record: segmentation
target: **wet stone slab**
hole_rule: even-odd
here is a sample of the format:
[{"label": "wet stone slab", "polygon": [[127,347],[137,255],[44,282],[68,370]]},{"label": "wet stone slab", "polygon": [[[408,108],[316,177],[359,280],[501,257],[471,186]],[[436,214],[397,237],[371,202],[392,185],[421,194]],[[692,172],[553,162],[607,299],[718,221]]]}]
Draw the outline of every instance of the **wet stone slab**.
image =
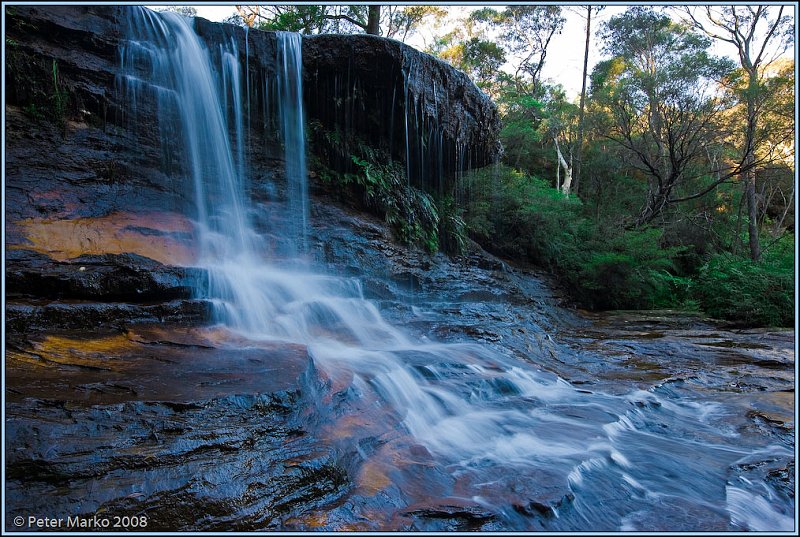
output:
[{"label": "wet stone slab", "polygon": [[[126,516],[145,517],[148,530],[232,530],[280,529],[288,519],[338,499],[350,486],[334,451],[309,434],[304,426],[313,410],[308,396],[320,385],[317,371],[303,346],[278,343],[244,343],[225,329],[138,324],[124,332],[76,333],[42,333],[9,342],[6,365],[7,385],[6,431],[8,528],[15,516],[63,518]],[[23,526],[23,530],[43,529]]]},{"label": "wet stone slab", "polygon": [[132,401],[158,401],[193,402],[239,394],[268,393],[286,393],[298,390],[300,378],[311,365],[304,346],[270,343],[234,348],[235,337],[221,329],[214,329],[137,325],[124,332],[79,333],[40,333],[23,342],[9,341],[6,364],[8,401],[16,402],[27,397],[48,398],[55,396],[60,400],[88,405],[111,404]]}]

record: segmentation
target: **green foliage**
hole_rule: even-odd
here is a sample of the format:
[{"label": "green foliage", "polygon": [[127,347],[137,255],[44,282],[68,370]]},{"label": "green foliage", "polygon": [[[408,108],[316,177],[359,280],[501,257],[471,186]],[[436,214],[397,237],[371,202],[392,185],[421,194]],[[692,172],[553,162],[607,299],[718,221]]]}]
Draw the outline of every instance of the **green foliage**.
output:
[{"label": "green foliage", "polygon": [[467,226],[463,216],[463,210],[458,207],[451,195],[446,195],[440,199],[438,204],[440,216],[438,237],[441,249],[448,254],[461,255],[466,251],[467,243]]},{"label": "green foliage", "polygon": [[623,308],[630,309],[683,306],[687,300],[688,280],[675,274],[672,259],[682,251],[679,247],[661,248],[661,230],[653,228],[628,230],[611,220],[597,221],[588,217],[583,203],[576,196],[566,196],[540,179],[528,176],[509,168],[499,166],[474,172],[466,178],[469,197],[465,218],[471,237],[492,251],[515,258],[525,258],[549,269],[562,280],[573,297],[583,306],[600,309]]},{"label": "green foliage", "polygon": [[422,25],[430,23],[435,27],[446,15],[446,10],[436,6],[427,6],[355,5],[325,4],[315,5],[286,5],[269,4],[254,6],[237,6],[237,14],[228,22],[250,25],[262,30],[299,32],[305,34],[337,33],[338,34],[367,32],[403,40],[417,32]]},{"label": "green foliage", "polygon": [[31,103],[23,107],[23,112],[31,118],[37,120],[41,120],[45,118],[44,111],[38,107],[33,103]]},{"label": "green foliage", "polygon": [[52,66],[53,91],[50,97],[52,109],[54,114],[54,121],[63,131],[66,125],[66,117],[69,100],[69,94],[66,90],[62,89],[59,79],[57,62],[53,59]]},{"label": "green foliage", "polygon": [[[459,185],[458,205],[469,236],[499,255],[532,261],[556,273],[578,303],[591,308],[658,308],[705,309],[712,315],[742,322],[784,324],[791,320],[790,268],[775,261],[777,244],[768,258],[756,264],[738,255],[747,251],[749,212],[736,166],[742,161],[749,97],[758,116],[752,127],[759,208],[755,218],[763,238],[794,227],[794,65],[792,61],[759,64],[756,82],[727,58],[712,57],[709,34],[666,11],[636,5],[598,26],[607,59],[594,66],[580,137],[577,100],[569,101],[559,87],[541,82],[539,75],[548,45],[563,23],[560,8],[540,5],[476,9],[452,31],[434,42],[430,50],[468,72],[497,102],[502,121],[503,166],[470,172]],[[556,165],[555,139],[569,168],[580,163],[580,199],[555,191]],[[746,28],[755,23],[753,10],[719,7],[719,21],[729,28]],[[470,58],[500,58],[500,52],[513,63],[514,73],[476,71]],[[440,243],[445,249],[446,201],[437,198],[440,218]],[[777,45],[763,53],[767,59],[781,50]]]},{"label": "green foliage", "polygon": [[429,23],[433,20],[433,26],[438,27],[447,14],[447,10],[439,6],[425,5],[395,6],[385,5],[382,7],[381,24],[383,35],[387,37],[398,39],[404,42],[407,38],[415,33],[425,23]]},{"label": "green foliage", "polygon": [[[39,59],[31,59],[30,54],[21,47],[14,41],[15,45],[6,49],[6,89],[9,102],[19,106],[28,117],[35,120],[48,120],[55,124],[63,133],[66,128],[66,120],[70,110],[71,96],[59,74],[57,60],[47,61]],[[19,23],[20,27],[32,25]]]},{"label": "green foliage", "polygon": [[692,182],[712,169],[710,154],[724,145],[724,130],[718,127],[725,103],[717,97],[714,84],[732,69],[732,61],[708,55],[710,40],[648,7],[635,6],[612,18],[601,26],[605,52],[613,57],[596,65],[592,77],[592,103],[600,133],[627,151],[630,157],[630,166],[640,170],[650,184],[637,221],[638,225],[650,224],[660,218],[669,205],[682,198],[674,195],[679,189],[694,190]]},{"label": "green foliage", "polygon": [[[276,8],[271,18],[259,21],[256,26],[260,29],[268,31],[279,31],[298,32],[306,34],[319,33],[326,27],[328,21],[326,17],[327,11],[325,6],[299,5],[297,6],[281,6]],[[279,9],[282,7],[286,9]]]},{"label": "green foliage", "polygon": [[562,6],[548,5],[512,5],[506,7],[502,12],[497,14],[487,11],[484,19],[500,30],[500,42],[507,50],[507,56],[519,58],[519,63],[516,67],[519,73],[525,73],[534,88],[538,86],[541,73],[547,54],[548,47],[553,36],[560,33],[566,20],[562,15]]},{"label": "green foliage", "polygon": [[[354,193],[358,198],[357,204],[369,211],[385,218],[397,239],[404,244],[420,246],[432,253],[438,251],[440,246],[439,235],[440,217],[437,205],[429,194],[411,186],[406,179],[405,168],[401,162],[392,160],[384,150],[373,147],[361,140],[337,130],[329,131],[316,122],[310,125],[309,132],[312,136],[312,144],[316,158],[311,162],[316,174],[324,181],[337,188],[335,192],[343,198]],[[346,152],[348,159],[336,159]]]},{"label": "green foliage", "polygon": [[794,235],[787,234],[765,252],[759,262],[753,262],[750,258],[726,253],[719,253],[713,256],[702,267],[692,286],[692,291],[699,301],[701,308],[709,315],[747,325],[782,326],[792,326],[794,319]]},{"label": "green foliage", "polygon": [[545,106],[543,99],[544,95],[540,92],[535,95],[530,94],[531,87],[518,84],[506,76],[501,82],[498,99],[499,107],[503,114],[503,120],[500,138],[504,148],[504,161],[519,169],[525,170],[532,174],[534,170],[541,170],[543,166],[542,162],[547,158],[543,143],[541,124],[544,118]]}]

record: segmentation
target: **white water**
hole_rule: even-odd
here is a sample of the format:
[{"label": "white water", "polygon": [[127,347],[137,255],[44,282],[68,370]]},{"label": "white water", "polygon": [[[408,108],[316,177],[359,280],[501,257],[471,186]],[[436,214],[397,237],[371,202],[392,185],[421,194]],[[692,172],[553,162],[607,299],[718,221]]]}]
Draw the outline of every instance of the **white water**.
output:
[{"label": "white water", "polygon": [[[626,397],[583,392],[553,374],[542,372],[496,349],[474,344],[425,343],[388,324],[374,304],[364,298],[359,280],[328,276],[300,261],[270,259],[259,250],[259,238],[248,221],[251,202],[246,198],[242,96],[241,70],[234,42],[220,48],[221,66],[213,66],[209,52],[192,30],[190,21],[172,13],[156,15],[144,9],[132,9],[131,40],[123,52],[124,86],[137,101],[145,84],[156,93],[161,118],[174,118],[177,126],[162,132],[180,132],[180,155],[194,185],[199,243],[199,264],[209,272],[209,286],[201,292],[215,304],[219,321],[252,339],[280,340],[306,345],[317,366],[329,372],[351,372],[354,386],[364,398],[374,398],[419,442],[433,453],[438,464],[458,474],[474,474],[476,480],[489,478],[534,480],[540,471],[556,474],[575,495],[572,526],[646,530],[648,517],[686,501],[716,514],[728,512],[733,526],[751,529],[785,529],[792,521],[782,507],[771,508],[768,485],[763,493],[731,483],[729,467],[748,453],[723,434],[710,432],[727,411],[716,403],[671,401],[652,392],[633,393]],[[293,253],[308,252],[308,192],[304,145],[300,35],[280,33],[278,37],[277,83],[291,222],[282,232]],[[502,512],[506,508],[476,493],[473,499]],[[787,457],[787,448],[770,445],[772,456]],[[406,116],[406,150],[409,154],[408,120]]]},{"label": "white water", "polygon": [[308,230],[309,206],[305,146],[305,120],[303,112],[302,63],[302,39],[300,34],[285,32],[277,32],[277,67],[279,72],[278,81],[279,113],[281,121],[288,192],[291,227],[289,234],[296,254],[305,253],[308,249]]}]

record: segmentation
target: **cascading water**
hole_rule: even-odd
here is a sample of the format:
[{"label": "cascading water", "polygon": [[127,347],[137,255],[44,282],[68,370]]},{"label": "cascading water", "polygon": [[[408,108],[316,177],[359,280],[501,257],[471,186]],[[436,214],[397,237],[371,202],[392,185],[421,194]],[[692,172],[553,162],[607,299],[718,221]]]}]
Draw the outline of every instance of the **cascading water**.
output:
[{"label": "cascading water", "polygon": [[[673,520],[678,528],[792,529],[790,506],[773,503],[774,493],[767,481],[756,482],[735,470],[750,460],[776,460],[791,457],[789,448],[766,440],[739,448],[737,431],[720,426],[730,409],[720,402],[671,397],[658,389],[621,395],[586,392],[509,354],[499,346],[437,343],[411,336],[389,324],[373,302],[365,300],[359,280],[330,276],[305,264],[283,259],[280,267],[259,249],[262,240],[249,224],[249,212],[255,209],[245,195],[242,107],[242,75],[235,46],[224,46],[221,51],[222,66],[213,66],[210,53],[193,31],[190,21],[174,14],[154,14],[144,9],[131,9],[131,38],[123,52],[123,88],[139,99],[145,90],[156,94],[161,120],[175,120],[182,144],[176,151],[182,156],[196,192],[199,264],[209,271],[210,283],[202,292],[217,305],[219,321],[249,338],[286,341],[305,345],[317,365],[331,376],[350,376],[350,410],[358,409],[387,448],[389,462],[403,446],[422,444],[430,456],[422,466],[409,466],[396,472],[436,472],[453,480],[440,494],[480,504],[500,518],[504,529],[545,528],[534,515],[536,510],[514,499],[550,486],[566,498],[551,505],[546,529],[648,530],[655,520]],[[308,206],[306,181],[299,35],[278,34],[277,82],[291,224],[281,231],[298,254],[307,252]],[[363,449],[357,433],[336,441],[352,444],[364,463],[374,456]],[[403,501],[412,503],[432,492],[422,483],[423,493],[404,492]],[[404,97],[407,112],[411,102],[407,88]]]},{"label": "cascading water", "polygon": [[295,253],[305,253],[309,247],[307,243],[309,210],[307,175],[305,156],[305,138],[302,99],[302,40],[300,34],[285,32],[277,32],[277,64],[279,71],[278,83],[279,111],[281,121],[287,181],[291,227],[289,233]]}]

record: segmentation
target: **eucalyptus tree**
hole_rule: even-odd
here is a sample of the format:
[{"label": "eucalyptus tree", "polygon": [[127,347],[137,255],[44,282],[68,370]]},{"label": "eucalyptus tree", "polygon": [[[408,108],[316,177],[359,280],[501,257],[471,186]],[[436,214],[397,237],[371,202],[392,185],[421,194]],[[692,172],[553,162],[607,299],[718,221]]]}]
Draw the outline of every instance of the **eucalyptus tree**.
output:
[{"label": "eucalyptus tree", "polygon": [[579,111],[578,128],[575,152],[575,158],[573,174],[574,186],[576,194],[580,187],[583,145],[585,126],[585,112],[589,53],[590,49],[592,15],[599,13],[605,6],[586,5],[581,7],[585,9],[585,38],[584,55],[582,77],[582,85],[579,104]]},{"label": "eucalyptus tree", "polygon": [[381,23],[382,33],[385,37],[394,38],[404,42],[424,25],[439,26],[448,13],[446,9],[433,5],[411,5],[407,6],[383,6]]},{"label": "eucalyptus tree", "polygon": [[744,83],[733,88],[735,94],[746,110],[742,130],[741,159],[744,165],[740,167],[749,216],[748,226],[750,257],[757,261],[762,253],[758,233],[759,200],[756,195],[756,172],[759,164],[758,154],[759,148],[769,142],[768,137],[760,136],[760,124],[771,95],[768,80],[768,69],[793,43],[794,26],[792,17],[784,13],[789,11],[788,6],[744,5],[685,7],[683,13],[694,28],[712,38],[733,46],[738,56],[740,66],[745,78]]},{"label": "eucalyptus tree", "polygon": [[[556,188],[566,195],[570,194],[573,186],[578,141],[579,123],[579,107],[567,100],[563,87],[559,85],[551,86],[546,84],[542,113],[542,120],[539,126],[542,139],[552,140],[556,154]],[[565,172],[563,182],[561,180],[561,171]]]},{"label": "eucalyptus tree", "polygon": [[307,5],[270,5],[249,6],[236,5],[237,15],[245,25],[262,29],[292,31],[308,34],[327,33],[364,33],[389,37],[404,40],[412,35],[426,22],[442,18],[446,15],[446,10],[438,6],[339,5],[329,4]]},{"label": "eucalyptus tree", "polygon": [[490,8],[484,8],[472,13],[472,19],[490,25],[499,31],[498,42],[505,49],[507,58],[512,59],[515,66],[514,79],[521,84],[528,84],[530,94],[536,94],[541,81],[541,73],[545,63],[552,38],[562,31],[565,21],[561,6],[547,5],[511,5],[500,11]]},{"label": "eucalyptus tree", "polygon": [[320,4],[316,5],[258,5],[252,6],[236,5],[237,12],[246,25],[266,30],[278,30],[299,32],[305,34],[312,34],[329,32],[344,33],[352,33],[360,31],[375,35],[380,34],[380,27],[381,5],[356,5],[352,6],[340,5]]},{"label": "eucalyptus tree", "polygon": [[718,141],[715,122],[727,106],[719,92],[716,82],[732,69],[731,61],[709,56],[710,39],[692,31],[687,25],[677,23],[647,7],[633,7],[603,24],[600,33],[604,42],[603,51],[612,58],[599,63],[592,72],[592,92],[595,102],[606,114],[605,136],[623,146],[632,157],[631,164],[649,180],[646,198],[635,225],[648,224],[661,215],[674,198],[676,188],[690,179],[704,175],[703,164],[707,157],[707,149]]},{"label": "eucalyptus tree", "polygon": [[333,25],[330,16],[334,14],[331,6],[323,5],[284,5],[254,6],[236,5],[236,11],[246,26],[252,27],[264,30],[299,32],[305,34],[314,34],[329,31]]},{"label": "eucalyptus tree", "polygon": [[473,13],[459,21],[455,28],[446,34],[437,38],[426,51],[446,61],[456,68],[468,74],[475,84],[484,91],[496,98],[498,94],[498,76],[501,66],[506,62],[506,55],[504,49],[495,42],[488,38],[485,28],[478,24]]}]

